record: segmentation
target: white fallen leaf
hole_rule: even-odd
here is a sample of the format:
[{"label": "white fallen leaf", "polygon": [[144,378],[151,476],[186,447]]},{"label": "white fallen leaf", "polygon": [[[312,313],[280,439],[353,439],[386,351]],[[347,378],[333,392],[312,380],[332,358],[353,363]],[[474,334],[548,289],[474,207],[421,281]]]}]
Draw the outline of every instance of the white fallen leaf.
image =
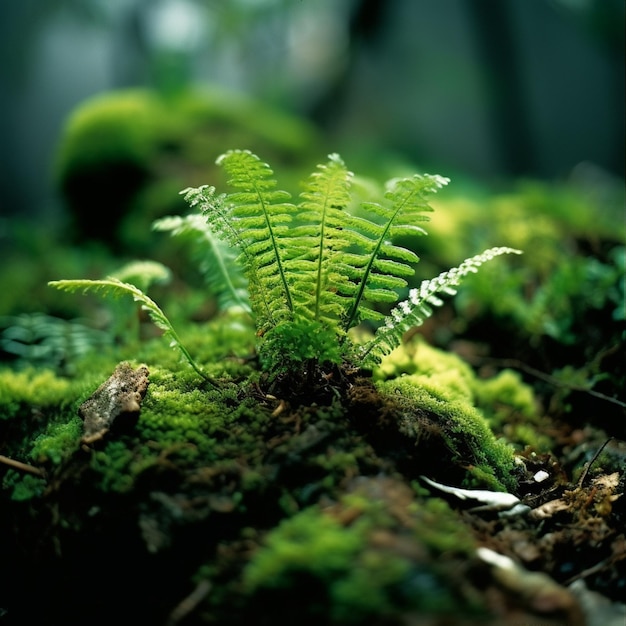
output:
[{"label": "white fallen leaf", "polygon": [[476,511],[500,511],[502,515],[508,516],[526,514],[531,508],[522,503],[515,495],[505,492],[497,492],[485,490],[473,490],[454,487],[441,484],[434,481],[424,476],[419,476],[423,481],[435,488],[446,493],[452,494],[462,500],[474,500],[482,505],[473,509]]}]

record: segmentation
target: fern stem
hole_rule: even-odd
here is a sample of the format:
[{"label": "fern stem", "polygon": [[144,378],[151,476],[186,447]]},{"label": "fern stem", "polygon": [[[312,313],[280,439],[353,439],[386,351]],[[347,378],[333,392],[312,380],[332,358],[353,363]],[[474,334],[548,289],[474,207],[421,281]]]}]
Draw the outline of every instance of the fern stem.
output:
[{"label": "fern stem", "polygon": [[218,383],[204,372],[197,364],[181,342],[179,337],[168,318],[156,303],[135,285],[112,278],[97,280],[91,280],[85,279],[50,281],[48,285],[59,289],[72,292],[79,290],[85,291],[90,290],[98,291],[103,289],[110,295],[115,296],[122,293],[131,295],[135,301],[141,303],[142,308],[146,311],[155,325],[163,331],[165,335],[170,337],[170,347],[176,347],[191,366],[201,377],[215,387],[219,387]]}]

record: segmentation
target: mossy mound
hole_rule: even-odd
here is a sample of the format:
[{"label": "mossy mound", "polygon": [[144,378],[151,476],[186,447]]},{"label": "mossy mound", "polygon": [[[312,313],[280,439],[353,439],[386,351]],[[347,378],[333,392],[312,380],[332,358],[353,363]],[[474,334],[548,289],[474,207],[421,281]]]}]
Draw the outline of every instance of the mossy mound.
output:
[{"label": "mossy mound", "polygon": [[90,239],[104,242],[119,249],[145,250],[149,243],[150,226],[153,220],[164,215],[183,213],[186,207],[178,195],[178,190],[220,176],[213,163],[218,155],[232,145],[242,145],[271,155],[276,162],[287,162],[296,169],[306,161],[317,143],[316,132],[307,122],[287,113],[276,110],[239,95],[215,89],[191,90],[169,97],[144,89],[128,89],[97,96],[79,105],[68,119],[56,155],[55,178],[71,217],[73,227],[81,240]]}]

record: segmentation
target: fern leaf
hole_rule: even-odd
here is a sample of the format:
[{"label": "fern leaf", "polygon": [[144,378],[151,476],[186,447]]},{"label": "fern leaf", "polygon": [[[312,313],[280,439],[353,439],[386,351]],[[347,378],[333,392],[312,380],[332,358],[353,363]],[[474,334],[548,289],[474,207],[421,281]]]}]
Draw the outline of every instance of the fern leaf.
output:
[{"label": "fern leaf", "polygon": [[481,265],[502,254],[521,254],[521,251],[506,247],[495,247],[487,250],[480,254],[465,260],[460,266],[442,273],[434,279],[423,281],[419,287],[410,290],[408,299],[403,301],[391,311],[390,315],[385,318],[384,322],[377,330],[372,340],[363,346],[359,356],[373,366],[384,356],[401,344],[403,334],[413,327],[421,325],[433,312],[433,306],[441,306],[443,302],[438,294],[454,295],[457,287],[466,276],[472,273],[476,273]]},{"label": "fern leaf", "polygon": [[245,311],[250,313],[250,305],[248,299],[246,280],[235,261],[237,254],[237,249],[230,244],[218,239],[205,220],[199,213],[185,216],[168,216],[155,221],[152,226],[153,230],[170,232],[172,236],[185,237],[191,241],[194,247],[194,255],[206,282],[217,301],[220,310],[226,310],[234,308]]},{"label": "fern leaf", "polygon": [[[261,329],[266,329],[274,320],[274,308],[277,304],[272,299],[268,290],[259,275],[259,265],[252,249],[241,236],[238,228],[239,224],[232,216],[234,204],[227,202],[227,194],[217,194],[214,186],[204,185],[197,188],[188,188],[180,192],[192,208],[199,208],[206,220],[207,224],[215,235],[226,242],[239,252],[235,259],[236,263],[242,266],[245,276],[248,280],[248,295],[251,308],[255,314],[257,326]],[[279,304],[285,298],[278,298]]]},{"label": "fern leaf", "polygon": [[295,279],[292,290],[298,311],[318,322],[328,322],[335,328],[346,305],[338,291],[338,285],[348,279],[336,271],[333,264],[337,257],[337,252],[348,246],[350,242],[342,235],[346,217],[345,210],[350,201],[350,185],[353,174],[347,170],[343,160],[336,154],[330,154],[326,164],[318,165],[318,169],[310,176],[301,195],[302,199],[298,206],[298,218],[301,225],[294,233],[294,238],[301,253],[300,258],[292,259],[289,263],[289,269],[294,272]]},{"label": "fern leaf", "polygon": [[102,292],[107,296],[114,297],[119,297],[123,295],[131,295],[135,301],[141,304],[142,309],[146,311],[154,324],[163,331],[165,336],[170,340],[170,346],[179,350],[182,355],[199,375],[216,387],[217,383],[213,380],[198,366],[180,340],[175,330],[167,317],[155,302],[134,285],[123,282],[115,278],[96,280],[81,279],[50,281],[47,285],[61,290],[73,293],[79,291],[85,292],[89,291]]},{"label": "fern leaf", "polygon": [[363,208],[376,219],[353,217],[350,226],[354,233],[353,240],[360,248],[367,262],[363,264],[357,261],[354,254],[345,255],[343,268],[357,286],[356,290],[351,290],[352,302],[344,321],[344,330],[348,330],[365,319],[374,319],[380,317],[373,307],[377,304],[396,302],[398,298],[397,290],[407,285],[406,278],[414,274],[414,268],[410,265],[419,262],[419,257],[412,251],[392,243],[393,239],[402,236],[426,233],[418,223],[428,220],[424,213],[432,210],[426,199],[427,194],[433,193],[449,181],[441,176],[417,175],[412,177],[390,181],[385,196],[386,203],[363,203]]},{"label": "fern leaf", "polygon": [[[225,197],[223,207],[217,207],[221,212],[220,222],[214,224],[223,232],[229,228],[242,249],[247,276],[252,287],[250,295],[252,308],[257,314],[257,325],[261,331],[291,317],[294,307],[288,271],[286,265],[289,259],[298,257],[300,253],[299,247],[290,239],[290,229],[296,206],[287,202],[291,195],[278,189],[271,168],[248,150],[233,150],[221,155],[216,162],[230,175],[229,185],[237,190]],[[210,208],[204,212],[210,222],[211,218]]]}]

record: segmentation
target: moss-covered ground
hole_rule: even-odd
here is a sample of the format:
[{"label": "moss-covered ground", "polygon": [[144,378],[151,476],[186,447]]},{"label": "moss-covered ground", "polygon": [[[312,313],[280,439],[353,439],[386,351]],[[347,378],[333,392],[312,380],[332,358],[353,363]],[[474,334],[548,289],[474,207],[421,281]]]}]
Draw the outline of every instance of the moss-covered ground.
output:
[{"label": "moss-covered ground", "polygon": [[[530,386],[509,369],[483,379],[456,355],[436,349],[417,337],[393,352],[374,373],[329,377],[292,396],[260,377],[254,355],[254,330],[244,318],[218,315],[212,322],[188,327],[185,342],[220,385],[219,390],[204,382],[158,338],[144,342],[129,363],[148,365],[150,383],[137,421],[125,426],[123,414],[100,439],[84,441],[78,408],[115,369],[117,350],[86,357],[70,377],[51,370],[2,370],[0,377],[1,434],[0,554],[3,567],[0,600],[3,626],[43,623],[53,626],[123,624],[510,624],[586,624],[578,599],[562,586],[582,571],[584,582],[616,601],[624,589],[623,447],[611,443],[579,483],[574,483],[606,435],[588,430],[583,453],[575,432],[545,417]],[[533,513],[507,518],[493,507],[480,510],[423,482],[422,475],[451,486],[516,494]],[[484,546],[511,557],[531,571],[546,571],[555,582],[546,588],[519,575],[502,580],[501,572],[477,556]],[[543,483],[533,478],[540,470],[549,476]]]}]

